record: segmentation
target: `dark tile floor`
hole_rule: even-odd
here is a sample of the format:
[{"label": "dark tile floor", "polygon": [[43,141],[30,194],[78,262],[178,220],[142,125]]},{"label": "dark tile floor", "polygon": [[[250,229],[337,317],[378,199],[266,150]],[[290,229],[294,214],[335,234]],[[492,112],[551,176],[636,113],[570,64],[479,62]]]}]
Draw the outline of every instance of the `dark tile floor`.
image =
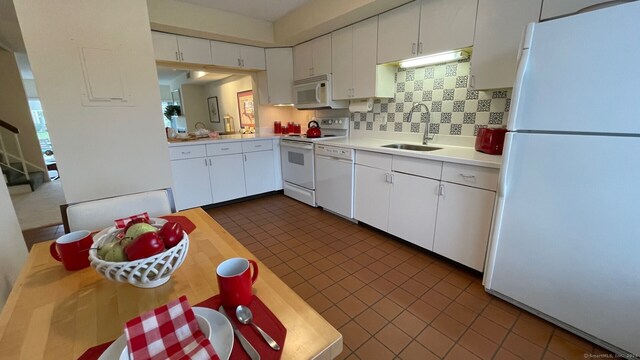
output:
[{"label": "dark tile floor", "polygon": [[[274,195],[211,209],[207,212],[340,331],[344,338],[344,350],[339,359],[346,359],[583,359],[589,355],[610,354],[597,346],[486,293],[479,275],[378,231],[362,226],[280,195]],[[23,232],[28,248],[37,242],[54,239],[63,234],[62,224]]]},{"label": "dark tile floor", "polygon": [[344,335],[344,350],[339,359],[583,359],[589,354],[608,354],[604,350],[547,322],[486,293],[482,285],[480,276],[380,232],[353,223],[319,209],[313,208],[281,195],[275,195],[207,210],[209,214],[232,234]]}]

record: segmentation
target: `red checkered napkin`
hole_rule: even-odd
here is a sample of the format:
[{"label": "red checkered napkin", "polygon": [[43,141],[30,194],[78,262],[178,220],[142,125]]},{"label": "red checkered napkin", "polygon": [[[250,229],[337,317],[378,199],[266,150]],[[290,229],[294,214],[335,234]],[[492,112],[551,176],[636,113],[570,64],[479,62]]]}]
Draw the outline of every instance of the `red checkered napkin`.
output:
[{"label": "red checkered napkin", "polygon": [[129,321],[125,325],[125,332],[128,344],[128,350],[131,359],[204,359],[219,359],[210,342],[199,329],[195,315],[185,295],[178,299]]},{"label": "red checkered napkin", "polygon": [[125,228],[128,223],[133,220],[139,218],[143,218],[147,220],[147,221],[151,220],[147,212],[143,213],[139,214],[128,217],[115,220],[114,219],[116,229],[121,229]]}]

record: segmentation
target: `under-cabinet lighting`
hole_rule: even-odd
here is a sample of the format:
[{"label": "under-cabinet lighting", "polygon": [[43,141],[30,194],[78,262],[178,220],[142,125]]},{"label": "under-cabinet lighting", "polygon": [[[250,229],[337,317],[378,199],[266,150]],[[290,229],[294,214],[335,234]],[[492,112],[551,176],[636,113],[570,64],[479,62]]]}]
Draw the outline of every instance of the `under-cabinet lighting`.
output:
[{"label": "under-cabinet lighting", "polygon": [[426,56],[414,58],[406,60],[400,61],[400,68],[410,68],[434,64],[442,63],[459,60],[465,59],[469,57],[469,55],[466,51],[460,50],[453,51],[445,52]]},{"label": "under-cabinet lighting", "polygon": [[293,104],[275,104],[272,106],[285,107],[292,107],[295,105]]}]

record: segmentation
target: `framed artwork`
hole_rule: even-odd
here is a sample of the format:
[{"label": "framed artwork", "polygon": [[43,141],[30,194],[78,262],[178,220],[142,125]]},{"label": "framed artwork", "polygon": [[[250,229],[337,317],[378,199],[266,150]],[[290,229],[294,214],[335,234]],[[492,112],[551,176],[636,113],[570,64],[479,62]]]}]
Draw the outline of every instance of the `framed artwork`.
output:
[{"label": "framed artwork", "polygon": [[209,112],[210,122],[215,123],[220,123],[221,121],[219,111],[218,100],[217,96],[215,96],[207,98],[208,104],[208,108]]},{"label": "framed artwork", "polygon": [[240,120],[240,127],[251,127],[255,128],[255,117],[253,95],[253,90],[248,90],[246,91],[238,92],[237,94],[238,108]]}]

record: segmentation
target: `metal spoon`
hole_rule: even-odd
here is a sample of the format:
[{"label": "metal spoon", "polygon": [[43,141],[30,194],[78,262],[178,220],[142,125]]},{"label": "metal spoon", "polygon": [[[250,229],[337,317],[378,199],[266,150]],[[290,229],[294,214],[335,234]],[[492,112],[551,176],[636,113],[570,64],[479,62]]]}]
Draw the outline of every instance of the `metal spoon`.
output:
[{"label": "metal spoon", "polygon": [[243,324],[249,324],[253,326],[260,334],[269,345],[273,349],[277,351],[280,350],[280,346],[265,332],[258,326],[251,321],[253,316],[251,311],[247,306],[239,305],[236,309],[236,316],[239,321]]}]

